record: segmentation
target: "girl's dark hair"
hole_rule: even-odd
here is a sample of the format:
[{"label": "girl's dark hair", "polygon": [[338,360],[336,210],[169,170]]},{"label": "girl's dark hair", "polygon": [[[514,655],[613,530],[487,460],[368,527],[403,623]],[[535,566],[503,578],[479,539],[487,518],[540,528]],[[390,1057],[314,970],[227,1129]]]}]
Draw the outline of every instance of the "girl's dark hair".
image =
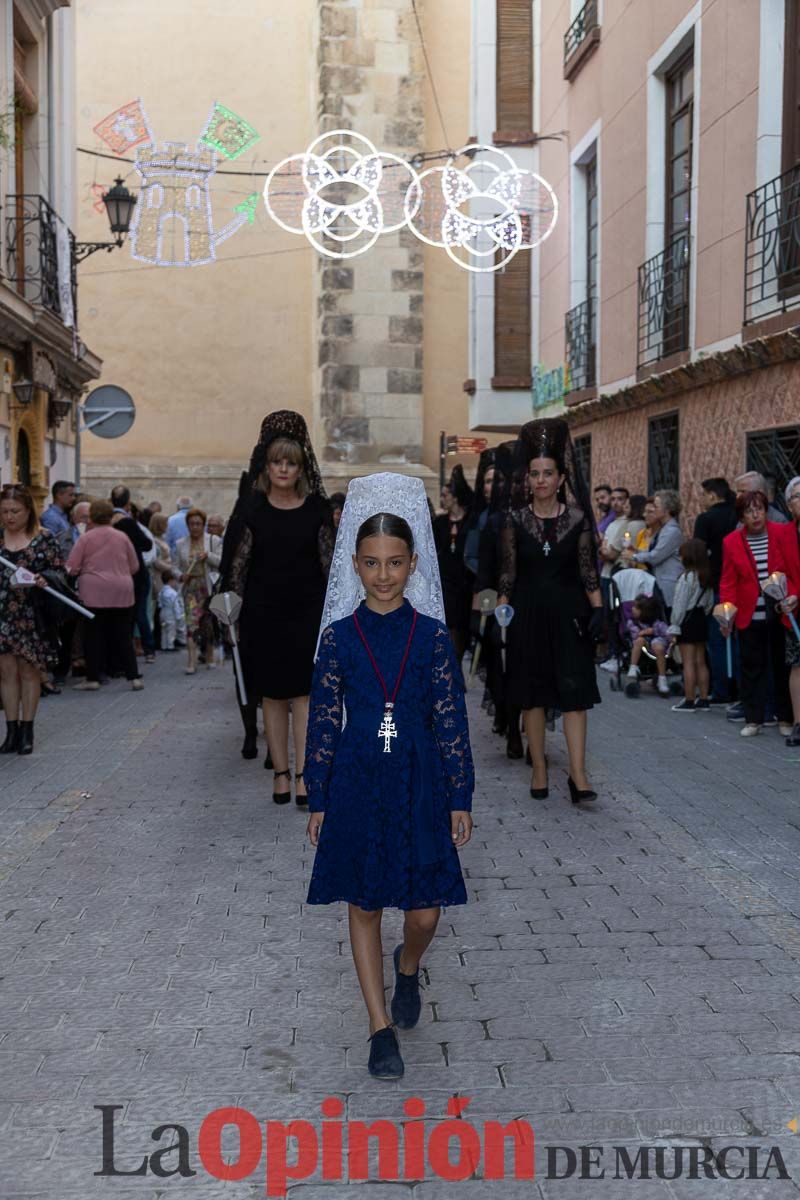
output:
[{"label": "girl's dark hair", "polygon": [[628,500],[630,508],[630,519],[640,520],[644,520],[644,508],[648,499],[645,495],[639,494],[634,494],[629,496]]},{"label": "girl's dark hair", "polygon": [[658,619],[659,613],[659,607],[658,602],[654,596],[649,596],[641,594],[635,598],[633,604],[640,610],[640,619],[647,625],[652,625],[654,621]]},{"label": "girl's dark hair", "polygon": [[705,589],[712,585],[712,577],[707,545],[703,539],[691,538],[683,542],[679,551],[682,563],[687,571],[691,570],[696,573],[700,586]]},{"label": "girl's dark hair", "polygon": [[390,513],[378,513],[364,521],[358,531],[356,538],[356,552],[363,540],[370,537],[383,535],[400,539],[405,542],[412,556],[414,552],[414,540],[412,530],[405,519]]}]

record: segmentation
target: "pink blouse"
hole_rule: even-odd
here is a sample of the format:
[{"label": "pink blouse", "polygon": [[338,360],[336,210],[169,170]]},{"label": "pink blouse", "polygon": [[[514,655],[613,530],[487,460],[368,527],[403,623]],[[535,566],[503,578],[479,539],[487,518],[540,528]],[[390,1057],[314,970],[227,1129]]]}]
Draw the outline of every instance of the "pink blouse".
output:
[{"label": "pink blouse", "polygon": [[86,533],[80,536],[69,555],[66,566],[67,574],[79,576],[78,589],[81,600],[88,608],[126,608],[134,605],[133,575],[137,572],[139,565],[132,543],[125,533],[108,525],[89,528]]}]

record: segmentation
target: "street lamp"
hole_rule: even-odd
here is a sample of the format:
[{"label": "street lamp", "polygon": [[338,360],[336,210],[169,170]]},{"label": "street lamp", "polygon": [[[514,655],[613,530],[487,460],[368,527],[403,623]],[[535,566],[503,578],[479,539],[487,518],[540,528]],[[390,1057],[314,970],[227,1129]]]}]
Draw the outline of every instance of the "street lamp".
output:
[{"label": "street lamp", "polygon": [[109,252],[115,248],[121,248],[128,233],[137,199],[125,186],[124,181],[121,177],[116,177],[114,184],[102,197],[108,216],[111,233],[116,235],[115,240],[110,242],[97,242],[77,243],[75,249],[76,262],[79,262],[99,250],[108,250]]},{"label": "street lamp", "polygon": [[35,383],[28,378],[22,377],[12,385],[12,387],[18,407],[27,407],[33,402],[35,390]]}]

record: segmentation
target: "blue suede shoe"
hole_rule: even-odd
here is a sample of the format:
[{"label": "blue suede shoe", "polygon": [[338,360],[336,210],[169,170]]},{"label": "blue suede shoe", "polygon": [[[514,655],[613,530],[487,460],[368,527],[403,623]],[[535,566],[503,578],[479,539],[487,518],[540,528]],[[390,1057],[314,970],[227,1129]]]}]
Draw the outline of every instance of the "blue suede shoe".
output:
[{"label": "blue suede shoe", "polygon": [[401,1056],[397,1037],[392,1026],[388,1026],[374,1033],[369,1040],[371,1044],[368,1065],[369,1072],[374,1078],[386,1080],[399,1079],[404,1075],[404,1064]]},{"label": "blue suede shoe", "polygon": [[421,1009],[419,970],[412,975],[401,973],[399,966],[400,958],[403,947],[402,943],[396,947],[394,952],[395,988],[391,1003],[392,1018],[397,1027],[406,1030],[415,1027],[419,1020]]}]

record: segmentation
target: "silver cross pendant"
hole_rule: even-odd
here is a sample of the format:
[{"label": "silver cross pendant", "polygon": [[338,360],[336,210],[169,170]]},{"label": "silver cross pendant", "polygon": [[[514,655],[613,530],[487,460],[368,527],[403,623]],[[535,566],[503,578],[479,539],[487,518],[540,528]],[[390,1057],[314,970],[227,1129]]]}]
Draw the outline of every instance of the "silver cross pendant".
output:
[{"label": "silver cross pendant", "polygon": [[397,738],[397,730],[393,720],[393,704],[387,703],[383,718],[383,721],[378,731],[378,736],[384,739],[384,753],[391,753],[391,740]]}]

